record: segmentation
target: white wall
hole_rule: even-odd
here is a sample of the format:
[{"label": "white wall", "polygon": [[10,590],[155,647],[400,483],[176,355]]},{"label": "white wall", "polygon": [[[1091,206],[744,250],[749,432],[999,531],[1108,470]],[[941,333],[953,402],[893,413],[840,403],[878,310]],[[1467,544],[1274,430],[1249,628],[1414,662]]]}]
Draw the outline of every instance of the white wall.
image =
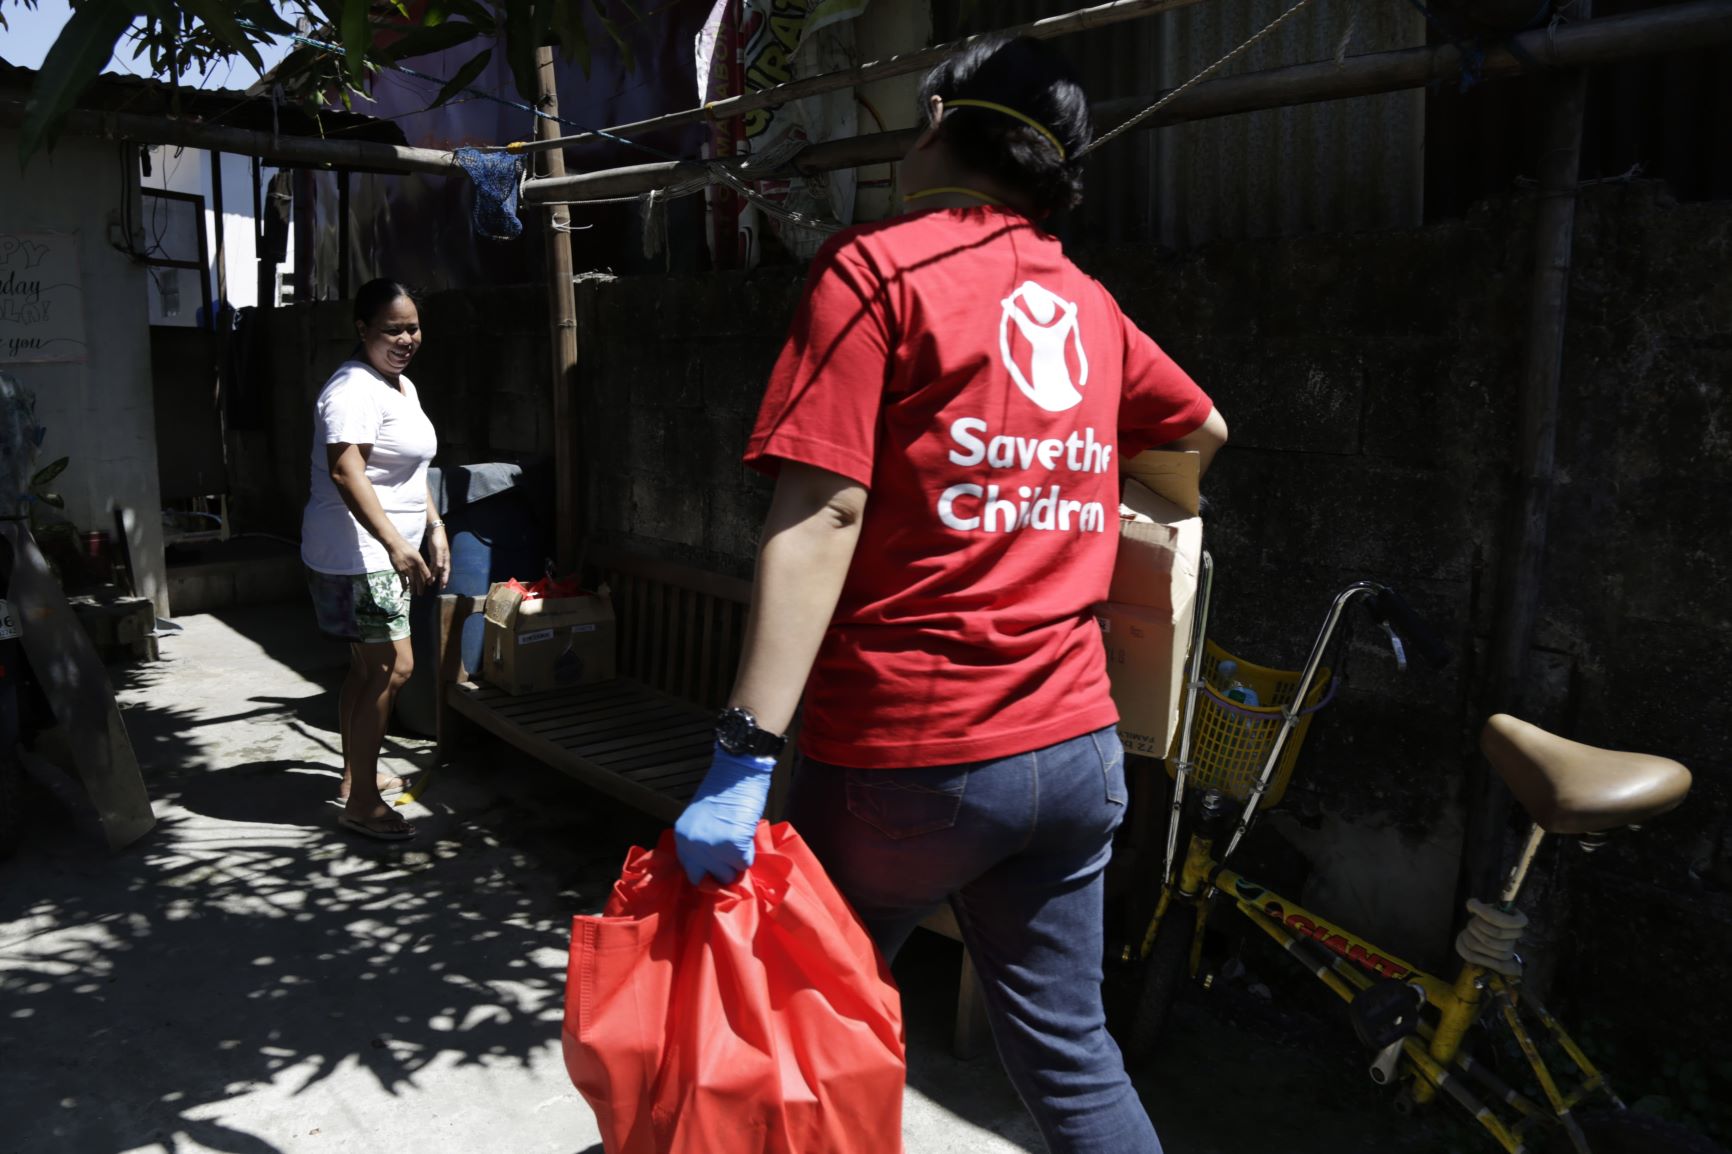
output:
[{"label": "white wall", "polygon": [[113,530],[113,508],[135,508],[141,540],[133,560],[143,595],[153,598],[160,616],[168,616],[163,549],[144,269],[110,245],[109,220],[117,220],[124,188],[120,149],[116,144],[64,137],[51,154],[39,154],[22,173],[16,161],[18,142],[14,132],[0,131],[0,227],[9,230],[41,229],[77,233],[87,349],[84,363],[0,364],[36,395],[38,422],[47,429],[39,460],[44,464],[65,454],[71,463],[55,485],[66,500],[66,514],[83,529]]},{"label": "white wall", "polygon": [[[257,306],[257,250],[251,158],[226,152],[222,156],[222,181],[228,300],[236,309]],[[150,149],[151,175],[139,179],[144,188],[193,194],[204,198],[206,269],[212,300],[218,298],[217,256],[211,153],[200,149],[160,146]],[[150,324],[196,326],[204,288],[196,270],[155,270],[148,291]],[[167,315],[156,277],[178,271],[181,295],[178,313]],[[285,279],[293,275],[292,227],[285,261],[278,266]],[[278,170],[270,165],[261,169],[261,183],[265,188]]]}]

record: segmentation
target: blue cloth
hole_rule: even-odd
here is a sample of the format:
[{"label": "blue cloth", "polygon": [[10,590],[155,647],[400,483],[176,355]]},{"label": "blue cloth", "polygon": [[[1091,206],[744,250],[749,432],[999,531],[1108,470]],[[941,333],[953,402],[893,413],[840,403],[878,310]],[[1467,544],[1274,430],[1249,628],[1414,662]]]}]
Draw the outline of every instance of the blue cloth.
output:
[{"label": "blue cloth", "polygon": [[474,186],[474,201],[472,207],[472,226],[478,234],[492,239],[507,240],[517,238],[524,230],[517,211],[523,168],[522,158],[518,154],[459,147],[453,153],[456,162],[470,178]]},{"label": "blue cloth", "polygon": [[694,797],[675,824],[676,852],[692,883],[696,886],[706,874],[727,885],[753,863],[756,826],[765,813],[776,758],[734,755],[716,745],[711,766]]},{"label": "blue cloth", "polygon": [[1104,871],[1128,800],[1122,747],[1114,729],[1108,728],[1026,754],[970,765],[886,770],[849,769],[801,759],[795,775],[787,814],[888,958],[894,956],[920,921],[948,899],[985,992],[995,1040],[1006,1069],[1054,1154],[1160,1154],[1160,1143],[1125,1070],[1120,1050],[1107,1032],[1102,997]]}]

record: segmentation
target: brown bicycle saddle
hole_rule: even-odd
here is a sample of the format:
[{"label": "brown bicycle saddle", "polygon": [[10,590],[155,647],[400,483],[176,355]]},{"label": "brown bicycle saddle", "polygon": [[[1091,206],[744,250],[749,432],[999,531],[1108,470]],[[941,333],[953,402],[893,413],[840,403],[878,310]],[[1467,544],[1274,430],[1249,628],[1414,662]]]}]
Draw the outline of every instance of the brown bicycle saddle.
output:
[{"label": "brown bicycle saddle", "polygon": [[1534,821],[1548,833],[1566,835],[1589,834],[1637,824],[1671,810],[1683,801],[1691,786],[1691,771],[1677,762],[1657,756],[1607,750],[1567,740],[1507,714],[1493,715],[1482,728],[1480,743],[1484,755]]}]

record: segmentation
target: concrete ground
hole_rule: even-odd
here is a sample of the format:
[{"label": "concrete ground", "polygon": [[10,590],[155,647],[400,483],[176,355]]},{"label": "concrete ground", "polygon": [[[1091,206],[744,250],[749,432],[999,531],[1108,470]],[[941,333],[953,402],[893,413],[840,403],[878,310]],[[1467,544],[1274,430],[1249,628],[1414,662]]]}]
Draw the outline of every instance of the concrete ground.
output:
[{"label": "concrete ground", "polygon": [[[160,823],[143,842],[111,858],[82,819],[39,790],[31,836],[16,859],[0,865],[0,1152],[90,1154],[147,1151],[253,1154],[407,1150],[419,1154],[601,1154],[595,1123],[561,1066],[559,1031],[569,917],[599,909],[628,846],[655,838],[655,823],[603,800],[497,743],[469,747],[407,811],[424,833],[407,847],[361,841],[336,832],[334,696],[345,654],[312,634],[304,611],[293,606],[183,618],[163,644],[163,661],[113,671]],[[1212,1009],[1184,1002],[1176,1008],[1169,1053],[1137,1081],[1171,1154],[1464,1153],[1482,1147],[1444,1118],[1417,1125],[1395,1116],[1356,1071],[1358,1057],[1324,1039],[1232,1024]],[[1042,1146],[992,1056],[960,1062],[947,1049],[959,954],[956,945],[920,934],[898,963],[911,1042],[904,1126],[909,1154],[1040,1152]],[[387,764],[398,772],[423,773],[431,761],[430,742],[393,736]]]}]

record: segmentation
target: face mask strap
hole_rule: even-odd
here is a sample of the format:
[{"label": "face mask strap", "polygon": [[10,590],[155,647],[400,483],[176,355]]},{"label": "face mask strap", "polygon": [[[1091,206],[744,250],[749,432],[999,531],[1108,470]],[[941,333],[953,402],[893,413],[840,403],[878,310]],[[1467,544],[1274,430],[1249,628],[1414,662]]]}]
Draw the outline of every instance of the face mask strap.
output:
[{"label": "face mask strap", "polygon": [[978,108],[999,113],[1017,120],[1034,129],[1052,145],[1062,162],[1068,160],[1067,152],[1057,136],[1052,130],[1037,120],[1020,111],[1005,105],[989,101],[969,98],[946,101],[949,107],[967,107]]}]

